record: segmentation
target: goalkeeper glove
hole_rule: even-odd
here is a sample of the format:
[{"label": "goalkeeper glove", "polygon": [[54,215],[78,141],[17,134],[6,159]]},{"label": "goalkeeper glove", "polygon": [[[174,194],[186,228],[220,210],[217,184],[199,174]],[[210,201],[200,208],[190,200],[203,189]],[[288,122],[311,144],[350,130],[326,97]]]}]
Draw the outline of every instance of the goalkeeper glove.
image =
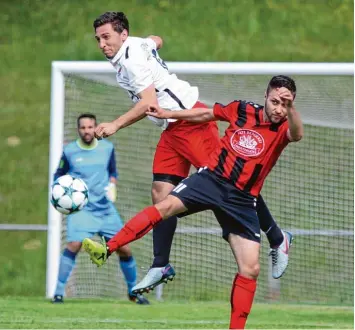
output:
[{"label": "goalkeeper glove", "polygon": [[107,199],[108,199],[112,202],[115,202],[117,198],[117,190],[116,185],[112,182],[110,182],[105,188],[105,192]]}]

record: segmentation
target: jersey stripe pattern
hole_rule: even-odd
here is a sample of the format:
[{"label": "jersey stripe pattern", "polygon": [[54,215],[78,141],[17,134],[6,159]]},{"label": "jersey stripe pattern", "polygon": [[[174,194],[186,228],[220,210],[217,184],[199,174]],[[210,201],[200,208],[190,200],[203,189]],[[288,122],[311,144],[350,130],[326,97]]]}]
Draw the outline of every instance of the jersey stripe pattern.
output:
[{"label": "jersey stripe pattern", "polygon": [[221,147],[216,150],[211,156],[209,167],[216,175],[221,176],[233,183],[237,188],[256,197],[258,196],[266,177],[276,162],[283,150],[289,142],[287,136],[288,124],[287,120],[274,124],[263,119],[263,107],[255,103],[237,100],[225,106],[218,103],[215,104],[213,109],[215,117],[219,120],[230,122],[221,141]]}]

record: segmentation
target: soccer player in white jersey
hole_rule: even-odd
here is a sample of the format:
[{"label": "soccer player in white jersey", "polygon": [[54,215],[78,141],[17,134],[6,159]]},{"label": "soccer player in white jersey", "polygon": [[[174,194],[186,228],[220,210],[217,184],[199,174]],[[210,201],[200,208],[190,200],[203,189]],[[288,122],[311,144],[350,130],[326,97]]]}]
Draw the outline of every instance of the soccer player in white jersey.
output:
[{"label": "soccer player in white jersey", "polygon": [[[166,65],[157,52],[162,46],[162,38],[155,36],[141,38],[129,36],[129,21],[123,12],[106,12],[98,17],[94,22],[95,36],[100,49],[116,70],[116,76],[119,86],[126,90],[135,104],[131,109],[111,122],[99,124],[95,132],[97,138],[107,137],[145,117],[148,104],[156,104],[165,109],[172,111],[181,111],[191,108],[208,107],[199,101],[198,88],[170,73]],[[163,129],[160,139],[157,145],[153,163],[153,173],[152,196],[153,203],[157,203],[164,199],[179,182],[188,176],[191,164],[196,168],[205,166],[208,162],[210,154],[220,145],[217,123],[213,122],[201,123],[191,123],[183,120],[177,121],[173,119],[160,119],[148,116],[155,124]],[[177,223],[177,217],[172,217],[154,228],[153,235],[153,244],[154,260],[152,266],[144,279],[133,288],[133,292],[149,291],[159,284],[173,278],[176,274],[173,268],[169,263],[169,257],[172,243]],[[280,229],[275,222],[261,196],[257,208],[261,228],[266,234],[270,243],[273,266],[273,276],[277,278],[283,275],[288,263],[288,249],[282,249],[286,245],[291,245],[292,235]]]},{"label": "soccer player in white jersey", "polygon": [[[67,227],[67,244],[61,256],[56,289],[52,303],[62,303],[66,284],[75,265],[77,254],[81,248],[83,239],[98,234],[108,240],[114,236],[123,226],[122,220],[113,203],[116,199],[117,195],[116,187],[118,179],[114,147],[111,142],[104,140],[98,141],[94,136],[96,125],[96,116],[89,113],[83,113],[77,119],[77,127],[79,138],[65,146],[59,165],[54,176],[54,180],[68,173],[85,181],[89,189],[90,195],[89,202],[81,211],[68,215],[66,219]],[[126,281],[129,300],[144,305],[150,303],[143,295],[133,293],[132,289],[136,284],[137,273],[135,260],[128,245],[125,245],[117,251],[119,265]]]}]

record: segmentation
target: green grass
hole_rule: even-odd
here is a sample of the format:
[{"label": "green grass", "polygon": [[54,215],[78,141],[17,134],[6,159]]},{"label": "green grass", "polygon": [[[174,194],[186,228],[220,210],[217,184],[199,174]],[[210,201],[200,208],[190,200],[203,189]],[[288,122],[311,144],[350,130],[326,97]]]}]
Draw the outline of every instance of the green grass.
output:
[{"label": "green grass", "polygon": [[[103,329],[111,328],[136,329],[225,329],[229,327],[229,308],[228,303],[214,302],[159,302],[153,301],[151,306],[138,306],[126,301],[104,300],[68,300],[62,305],[53,305],[43,299],[35,298],[0,298],[0,328],[19,329]],[[247,328],[252,329],[353,329],[353,310],[348,308],[313,306],[254,304],[252,311],[248,319]]]},{"label": "green grass", "polygon": [[[46,223],[49,140],[50,65],[53,60],[103,60],[93,37],[92,20],[105,10],[124,10],[130,19],[132,35],[160,34],[166,43],[160,54],[166,61],[315,61],[320,62],[353,61],[353,0],[314,1],[239,0],[204,1],[201,7],[201,0],[190,1],[148,0],[121,2],[110,0],[104,2],[96,0],[84,2],[80,1],[28,0],[3,0],[0,18],[3,23],[0,41],[0,87],[1,91],[0,104],[1,119],[0,124],[0,206],[1,210],[0,223]],[[45,284],[45,267],[46,237],[44,233],[14,233],[0,232],[0,250],[7,252],[1,254],[2,267],[5,271],[0,273],[0,294],[43,295]],[[19,137],[20,145],[9,146],[8,137]],[[26,243],[33,241],[40,242],[35,249],[28,249]],[[145,204],[149,197],[144,196],[138,205]],[[137,183],[135,189],[140,190]]]}]

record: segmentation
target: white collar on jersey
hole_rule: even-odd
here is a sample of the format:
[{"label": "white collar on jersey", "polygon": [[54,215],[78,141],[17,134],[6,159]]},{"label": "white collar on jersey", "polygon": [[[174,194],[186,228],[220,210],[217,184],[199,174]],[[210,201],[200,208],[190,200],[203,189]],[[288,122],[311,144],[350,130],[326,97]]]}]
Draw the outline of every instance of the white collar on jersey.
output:
[{"label": "white collar on jersey", "polygon": [[128,42],[130,38],[129,36],[128,36],[115,56],[111,59],[107,58],[112,65],[115,66],[122,56],[126,50],[128,46]]}]

